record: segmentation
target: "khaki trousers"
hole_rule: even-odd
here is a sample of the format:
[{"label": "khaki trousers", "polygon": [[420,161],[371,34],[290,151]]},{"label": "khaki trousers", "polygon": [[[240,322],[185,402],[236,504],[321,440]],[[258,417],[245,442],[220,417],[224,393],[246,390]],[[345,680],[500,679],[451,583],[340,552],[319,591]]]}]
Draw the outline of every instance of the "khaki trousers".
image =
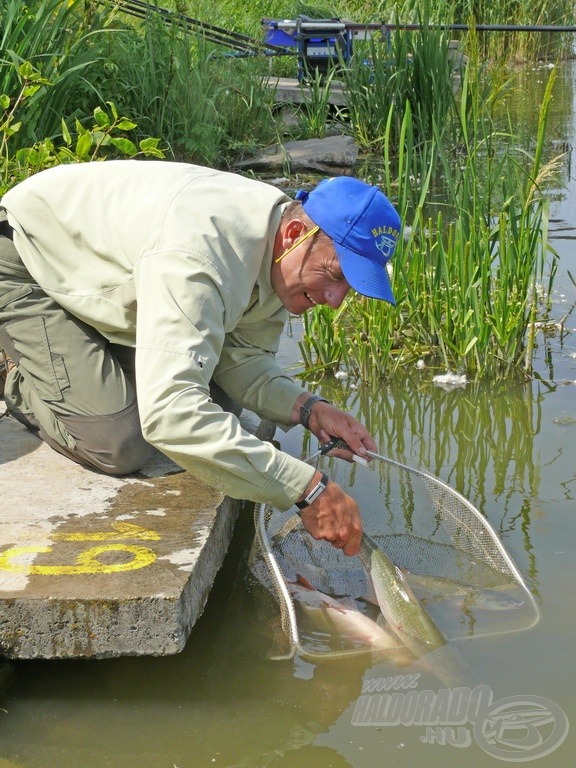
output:
[{"label": "khaki trousers", "polygon": [[134,386],[134,351],[130,348],[111,344],[99,333],[64,310],[40,288],[25,268],[10,238],[0,235],[0,345],[17,366],[7,376],[4,395],[8,412],[54,448],[74,460],[108,474],[123,475],[140,469],[153,450],[142,437]]}]

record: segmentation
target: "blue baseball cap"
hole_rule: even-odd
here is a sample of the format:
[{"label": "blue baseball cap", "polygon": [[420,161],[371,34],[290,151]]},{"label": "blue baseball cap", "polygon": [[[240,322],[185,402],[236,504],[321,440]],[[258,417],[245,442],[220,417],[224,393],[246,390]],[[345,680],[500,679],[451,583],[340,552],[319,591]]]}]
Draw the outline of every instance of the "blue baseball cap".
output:
[{"label": "blue baseball cap", "polygon": [[304,211],[315,224],[332,239],[344,276],[352,288],[366,296],[385,300],[395,305],[386,265],[393,254],[401,227],[400,217],[388,199],[378,187],[366,183],[354,177],[341,176],[322,180],[310,193],[300,189],[295,196],[302,204]]}]

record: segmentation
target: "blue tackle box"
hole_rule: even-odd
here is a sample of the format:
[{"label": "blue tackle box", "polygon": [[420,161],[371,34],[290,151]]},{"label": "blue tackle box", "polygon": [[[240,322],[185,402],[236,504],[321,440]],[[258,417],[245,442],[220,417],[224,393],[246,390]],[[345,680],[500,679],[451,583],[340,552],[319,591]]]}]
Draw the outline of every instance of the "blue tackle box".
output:
[{"label": "blue tackle box", "polygon": [[265,42],[279,46],[296,47],[298,58],[298,80],[302,80],[308,74],[318,72],[326,75],[331,67],[341,62],[348,63],[352,55],[352,34],[347,28],[344,22],[339,19],[315,19],[305,16],[300,16],[293,20],[262,19],[262,23],[265,29]]}]

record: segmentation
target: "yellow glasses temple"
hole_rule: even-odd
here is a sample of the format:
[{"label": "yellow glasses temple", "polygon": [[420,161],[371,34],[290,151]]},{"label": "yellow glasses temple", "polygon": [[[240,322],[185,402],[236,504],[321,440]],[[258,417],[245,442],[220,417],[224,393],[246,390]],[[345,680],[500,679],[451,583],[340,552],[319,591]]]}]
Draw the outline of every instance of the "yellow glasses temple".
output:
[{"label": "yellow glasses temple", "polygon": [[277,263],[280,261],[293,250],[306,240],[315,234],[320,230],[320,226],[315,226],[306,233],[306,234],[299,238],[286,250],[274,261]]}]

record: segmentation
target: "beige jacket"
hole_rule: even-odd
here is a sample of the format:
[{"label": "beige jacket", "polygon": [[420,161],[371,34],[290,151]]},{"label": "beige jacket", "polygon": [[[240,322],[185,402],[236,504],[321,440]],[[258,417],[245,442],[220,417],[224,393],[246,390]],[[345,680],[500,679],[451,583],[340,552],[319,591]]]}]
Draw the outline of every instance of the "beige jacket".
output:
[{"label": "beige jacket", "polygon": [[236,175],[180,163],[123,160],[55,167],[31,177],[8,192],[1,201],[14,231],[14,241],[25,265],[43,289],[63,307],[115,343],[136,346],[137,393],[144,437],[184,468],[232,497],[272,503],[285,510],[300,496],[313,474],[314,469],[244,431],[236,418],[222,411],[209,397],[209,382],[212,377],[230,396],[244,406],[287,427],[294,402],[304,389],[279,368],[274,358],[287,315],[270,284],[273,243],[288,198],[274,187]]}]

